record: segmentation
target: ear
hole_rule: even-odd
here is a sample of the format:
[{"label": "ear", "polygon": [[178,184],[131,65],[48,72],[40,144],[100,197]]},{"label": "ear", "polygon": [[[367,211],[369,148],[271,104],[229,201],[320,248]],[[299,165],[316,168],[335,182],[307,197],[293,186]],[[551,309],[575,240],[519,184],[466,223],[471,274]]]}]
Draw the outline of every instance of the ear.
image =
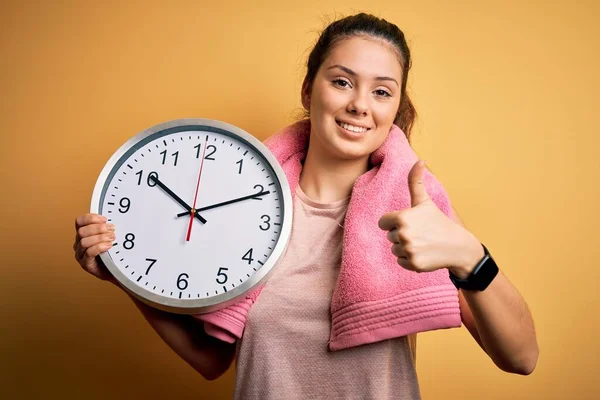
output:
[{"label": "ear", "polygon": [[312,83],[305,79],[302,85],[301,94],[301,101],[304,108],[308,111],[310,111],[310,102],[312,86]]}]

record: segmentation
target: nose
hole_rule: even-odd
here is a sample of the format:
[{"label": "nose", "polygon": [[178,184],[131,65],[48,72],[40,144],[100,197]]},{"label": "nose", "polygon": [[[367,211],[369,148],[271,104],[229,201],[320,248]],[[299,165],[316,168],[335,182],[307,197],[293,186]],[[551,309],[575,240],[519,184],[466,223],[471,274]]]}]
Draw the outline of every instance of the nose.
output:
[{"label": "nose", "polygon": [[368,113],[368,102],[365,94],[361,93],[359,90],[355,90],[347,106],[347,111],[352,114],[366,116]]}]

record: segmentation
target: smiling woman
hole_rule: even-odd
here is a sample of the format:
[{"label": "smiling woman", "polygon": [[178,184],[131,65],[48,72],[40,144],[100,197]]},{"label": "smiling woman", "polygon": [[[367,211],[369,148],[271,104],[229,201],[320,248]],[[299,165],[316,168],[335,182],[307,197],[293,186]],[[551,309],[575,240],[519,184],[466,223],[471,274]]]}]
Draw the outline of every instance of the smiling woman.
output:
[{"label": "smiling woman", "polygon": [[[396,118],[401,98],[401,88],[398,83],[402,81],[402,68],[399,62],[397,53],[390,44],[380,39],[367,38],[358,36],[339,41],[317,72],[313,81],[305,80],[302,92],[302,101],[305,108],[309,110],[314,141],[309,151],[308,162],[312,162],[313,158],[326,159],[331,163],[343,162],[357,171],[365,171],[368,167],[368,160],[371,153],[381,146]],[[346,193],[340,193],[339,198],[347,197],[350,190],[349,186]]]},{"label": "smiling woman", "polygon": [[[394,123],[400,127],[408,140],[417,114],[406,90],[406,85],[411,65],[410,52],[403,33],[396,25],[366,14],[360,14],[334,22],[324,30],[308,58],[306,75],[301,90],[302,103],[310,118],[312,128],[311,137],[313,144],[309,147],[301,182],[309,197],[328,202],[348,196],[355,178],[369,168],[369,155],[380,147]],[[327,164],[316,170],[327,171],[327,175],[310,173],[314,159],[327,160]],[[310,185],[319,179],[323,184]],[[341,185],[331,184],[339,181]],[[341,168],[336,167],[341,162]]]},{"label": "smiling woman", "polygon": [[[236,399],[387,398],[421,399],[415,365],[417,332],[466,325],[476,341],[502,370],[529,375],[536,364],[538,351],[532,320],[523,299],[501,273],[490,275],[481,292],[462,289],[460,297],[448,273],[469,281],[473,273],[489,268],[489,256],[475,236],[462,225],[442,187],[410,148],[408,141],[416,114],[405,88],[412,59],[403,34],[396,25],[365,13],[336,20],[324,30],[310,55],[301,92],[302,103],[310,117],[283,130],[268,141],[293,187],[293,227],[288,248],[266,285],[240,303],[217,312],[194,316],[176,316],[150,308],[134,299],[145,317],[168,345],[207,379],[215,379],[227,370],[237,355]],[[102,216],[89,214],[76,218],[77,236],[74,248],[78,262],[88,273],[110,280],[96,256],[110,247],[116,227],[108,225]],[[197,209],[207,213],[216,205]]]}]

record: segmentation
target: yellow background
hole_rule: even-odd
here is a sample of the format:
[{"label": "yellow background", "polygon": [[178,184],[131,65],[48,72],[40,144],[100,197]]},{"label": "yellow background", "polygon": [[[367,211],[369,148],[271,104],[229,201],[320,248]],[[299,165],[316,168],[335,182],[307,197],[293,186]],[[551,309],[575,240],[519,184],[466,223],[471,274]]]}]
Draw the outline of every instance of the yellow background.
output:
[{"label": "yellow background", "polygon": [[524,2],[520,1],[322,1],[271,2],[131,1],[4,1],[0,5],[0,207],[2,226],[0,284],[0,398],[122,399],[145,398],[231,398],[234,369],[215,382],[206,382],[164,345],[123,292],[82,272],[72,255],[75,216],[87,212],[95,179],[112,153],[131,136],[154,124],[177,118],[198,117],[225,120],[263,139],[292,121],[300,108],[299,93],[307,52],[326,23],[341,15],[364,10],[390,20],[403,29],[412,47],[414,66],[409,86],[420,116],[412,144],[444,184],[468,228],[489,247],[503,271],[523,294],[534,316],[541,353],[536,371],[530,376],[510,375],[497,369],[464,328],[419,334],[417,367],[424,399],[599,399],[599,279],[598,211],[600,178],[598,109],[600,93],[600,3],[589,1]]}]

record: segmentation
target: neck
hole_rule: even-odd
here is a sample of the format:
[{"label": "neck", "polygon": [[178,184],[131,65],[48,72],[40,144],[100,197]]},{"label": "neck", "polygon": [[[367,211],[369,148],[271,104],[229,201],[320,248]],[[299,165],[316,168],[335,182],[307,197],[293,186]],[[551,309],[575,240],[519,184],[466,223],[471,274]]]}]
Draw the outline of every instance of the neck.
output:
[{"label": "neck", "polygon": [[309,198],[320,203],[331,203],[348,197],[351,193],[354,183],[358,177],[368,170],[369,164],[369,157],[358,159],[348,160],[335,158],[330,155],[320,153],[316,150],[316,146],[310,146],[310,142],[305,159],[299,181],[300,187]]}]

